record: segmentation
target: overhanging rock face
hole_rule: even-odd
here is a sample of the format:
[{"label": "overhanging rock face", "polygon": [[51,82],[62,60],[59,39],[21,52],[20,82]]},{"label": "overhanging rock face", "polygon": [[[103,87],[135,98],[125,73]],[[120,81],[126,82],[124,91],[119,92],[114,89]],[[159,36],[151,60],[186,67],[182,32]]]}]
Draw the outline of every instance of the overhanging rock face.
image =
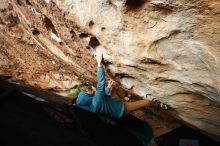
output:
[{"label": "overhanging rock face", "polygon": [[[95,63],[90,53],[101,50],[104,51],[105,65],[116,80],[121,83],[122,87],[129,90],[142,97],[149,95],[156,97],[173,108],[173,113],[184,121],[194,126],[212,136],[220,138],[220,50],[220,1],[216,0],[183,0],[179,1],[169,0],[86,0],[82,1],[66,0],[30,0],[25,1],[17,0],[5,7],[5,11],[1,12],[0,27],[1,31],[0,35],[1,47],[1,57],[5,59],[1,62],[3,75],[6,72],[11,74],[14,80],[21,80],[31,85],[38,86],[42,88],[67,89],[84,80],[90,81],[93,85],[95,82]],[[11,62],[10,66],[7,62]]]}]

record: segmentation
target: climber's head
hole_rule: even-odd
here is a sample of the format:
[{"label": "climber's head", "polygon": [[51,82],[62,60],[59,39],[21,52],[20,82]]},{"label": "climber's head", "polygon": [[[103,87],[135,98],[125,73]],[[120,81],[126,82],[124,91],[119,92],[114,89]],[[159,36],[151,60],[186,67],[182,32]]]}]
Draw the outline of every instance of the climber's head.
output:
[{"label": "climber's head", "polygon": [[77,90],[80,91],[86,92],[88,94],[94,94],[94,91],[91,86],[90,86],[86,84],[81,84],[77,86]]},{"label": "climber's head", "polygon": [[77,100],[77,104],[81,104],[86,105],[89,103],[90,103],[91,100],[95,92],[92,88],[91,86],[83,84],[79,84],[81,85],[77,85],[74,89],[70,94],[70,97],[72,97],[72,103],[76,103]]},{"label": "climber's head", "polygon": [[77,98],[77,104],[83,106],[87,106],[91,105],[94,94],[94,92],[91,86],[85,85],[81,85],[80,87],[80,91]]}]

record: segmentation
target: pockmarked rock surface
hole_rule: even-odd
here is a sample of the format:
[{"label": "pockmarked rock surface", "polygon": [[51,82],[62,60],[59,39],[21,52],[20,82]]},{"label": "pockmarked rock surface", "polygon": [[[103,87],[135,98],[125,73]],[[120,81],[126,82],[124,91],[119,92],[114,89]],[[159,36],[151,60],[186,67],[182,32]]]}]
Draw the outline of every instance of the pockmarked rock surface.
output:
[{"label": "pockmarked rock surface", "polygon": [[96,84],[96,66],[95,61],[92,56],[93,52],[103,51],[105,61],[104,63],[109,75],[117,81],[118,90],[125,92],[130,92],[142,98],[150,95],[157,98],[172,107],[172,114],[201,131],[218,140],[220,136],[220,31],[220,0],[181,0],[177,1],[173,0],[82,0],[77,1],[71,0],[11,0],[8,4],[8,1],[2,0],[0,8],[0,76],[10,76],[13,81],[20,82],[45,89],[62,90],[67,90],[73,87],[80,82],[85,82],[92,85]]}]

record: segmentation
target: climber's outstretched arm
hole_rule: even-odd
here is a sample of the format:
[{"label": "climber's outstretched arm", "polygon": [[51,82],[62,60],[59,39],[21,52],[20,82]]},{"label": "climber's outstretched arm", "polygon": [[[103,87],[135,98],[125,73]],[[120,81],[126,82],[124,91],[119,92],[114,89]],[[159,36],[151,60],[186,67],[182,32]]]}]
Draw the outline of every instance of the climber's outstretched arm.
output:
[{"label": "climber's outstretched arm", "polygon": [[108,82],[108,86],[106,88],[105,85],[105,78],[104,67],[103,69],[102,64],[103,58],[102,53],[98,53],[100,54],[96,54],[95,57],[98,65],[97,76],[97,94],[104,94],[109,95],[112,87],[114,83],[114,82],[111,78]]},{"label": "climber's outstretched arm", "polygon": [[105,94],[105,77],[104,68],[102,66],[102,57],[103,59],[102,53],[98,53],[100,54],[96,54],[95,57],[98,65],[97,74],[97,89],[96,89],[98,94]]}]

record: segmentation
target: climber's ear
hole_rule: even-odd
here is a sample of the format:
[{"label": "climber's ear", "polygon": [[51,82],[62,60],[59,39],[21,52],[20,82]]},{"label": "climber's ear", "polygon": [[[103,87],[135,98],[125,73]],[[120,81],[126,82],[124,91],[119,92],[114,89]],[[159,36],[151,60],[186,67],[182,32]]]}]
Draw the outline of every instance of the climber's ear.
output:
[{"label": "climber's ear", "polygon": [[86,92],[89,94],[94,94],[94,90],[90,89],[89,88]]}]

